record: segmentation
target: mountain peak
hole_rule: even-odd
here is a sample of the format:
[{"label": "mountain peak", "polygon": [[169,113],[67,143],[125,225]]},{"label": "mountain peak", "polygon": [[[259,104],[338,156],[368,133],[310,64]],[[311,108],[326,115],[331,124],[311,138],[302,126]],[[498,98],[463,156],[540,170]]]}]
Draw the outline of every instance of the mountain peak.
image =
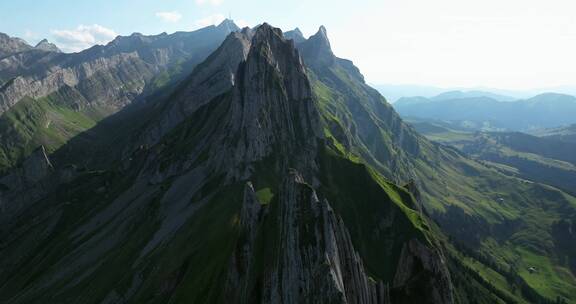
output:
[{"label": "mountain peak", "polygon": [[240,28],[235,24],[233,20],[229,19],[224,19],[218,26],[217,24],[217,28],[227,30],[228,32],[232,32],[240,30]]},{"label": "mountain peak", "polygon": [[303,36],[303,34],[299,28],[297,26],[293,31],[298,34],[302,36]]},{"label": "mountain peak", "polygon": [[319,28],[318,33],[317,31],[317,35],[319,33],[323,35],[327,40],[327,31],[324,25],[321,25]]},{"label": "mountain peak", "polygon": [[280,29],[263,22],[255,31],[247,58],[244,64],[238,71],[237,77],[238,81],[237,94],[238,98],[234,105],[232,121],[238,123],[230,129],[238,130],[241,145],[238,149],[238,154],[241,160],[259,160],[269,155],[274,151],[284,151],[283,155],[297,155],[302,156],[301,167],[307,167],[308,159],[314,159],[309,155],[303,156],[299,152],[304,149],[311,151],[319,135],[318,130],[319,116],[312,100],[311,86],[298,51],[295,47],[293,41],[285,39]]},{"label": "mountain peak", "polygon": [[39,50],[52,52],[56,52],[60,53],[61,51],[56,45],[50,42],[46,39],[42,39],[34,48]]},{"label": "mountain peak", "polygon": [[324,26],[320,26],[318,32],[312,36],[302,44],[301,48],[303,56],[310,58],[315,58],[316,62],[324,64],[331,64],[335,61],[335,56],[332,51],[330,43],[328,38],[326,29]]},{"label": "mountain peak", "polygon": [[269,23],[264,23],[258,27],[255,32],[253,40],[253,44],[257,44],[259,42],[263,40],[271,40],[275,38],[277,39],[279,38],[284,40],[282,32],[279,28],[275,28],[268,24]]},{"label": "mountain peak", "polygon": [[305,41],[306,40],[299,28],[295,28],[295,29],[284,33],[284,35],[287,39],[291,39],[294,40],[295,43],[300,43]]}]

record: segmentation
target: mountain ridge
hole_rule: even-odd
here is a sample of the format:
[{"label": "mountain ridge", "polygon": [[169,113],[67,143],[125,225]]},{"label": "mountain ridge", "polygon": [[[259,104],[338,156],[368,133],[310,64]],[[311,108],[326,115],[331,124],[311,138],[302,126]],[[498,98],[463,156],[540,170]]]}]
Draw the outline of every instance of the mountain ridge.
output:
[{"label": "mountain ridge", "polygon": [[527,99],[503,102],[486,96],[461,98],[452,98],[446,99],[442,96],[428,99],[423,97],[403,98],[394,103],[395,109],[402,115],[406,117],[421,118],[451,121],[456,122],[463,126],[468,125],[479,130],[496,131],[502,130],[513,131],[527,131],[537,129],[554,127],[575,122],[573,116],[576,112],[576,97],[570,95],[554,93],[543,93]]}]

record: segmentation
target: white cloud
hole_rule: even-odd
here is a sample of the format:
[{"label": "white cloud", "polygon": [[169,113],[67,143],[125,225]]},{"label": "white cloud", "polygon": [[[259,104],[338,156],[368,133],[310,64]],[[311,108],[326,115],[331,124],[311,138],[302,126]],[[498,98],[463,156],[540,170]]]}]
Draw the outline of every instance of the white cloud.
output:
[{"label": "white cloud", "polygon": [[202,5],[209,4],[214,6],[218,6],[218,5],[222,4],[223,0],[196,0],[196,4],[198,5]]},{"label": "white cloud", "polygon": [[170,22],[174,23],[179,21],[182,17],[182,16],[179,12],[175,11],[171,11],[169,12],[158,12],[154,15],[157,17],[161,19],[166,22]]},{"label": "white cloud", "polygon": [[24,38],[29,39],[34,39],[38,37],[38,35],[34,32],[28,29],[26,29],[24,33]]},{"label": "white cloud", "polygon": [[213,14],[215,15],[211,15],[204,18],[199,19],[195,21],[195,25],[199,27],[204,27],[212,25],[216,25],[220,23],[227,18],[224,15],[220,14]]},{"label": "white cloud", "polygon": [[70,30],[51,30],[52,35],[65,52],[77,52],[85,49],[97,44],[106,44],[117,36],[117,33],[113,30],[97,24],[91,25],[80,25],[74,29]]}]

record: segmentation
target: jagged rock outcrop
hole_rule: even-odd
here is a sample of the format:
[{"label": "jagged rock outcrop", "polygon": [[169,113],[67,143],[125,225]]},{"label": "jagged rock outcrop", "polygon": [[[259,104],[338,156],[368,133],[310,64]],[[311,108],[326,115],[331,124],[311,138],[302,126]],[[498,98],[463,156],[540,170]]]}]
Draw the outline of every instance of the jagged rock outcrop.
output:
[{"label": "jagged rock outcrop", "polygon": [[309,160],[316,144],[316,140],[320,137],[319,114],[314,102],[309,81],[299,53],[291,40],[285,40],[280,30],[265,23],[259,27],[252,39],[251,47],[246,60],[238,69],[237,80],[237,86],[235,86],[230,119],[230,130],[236,130],[238,139],[229,146],[234,148],[235,163],[245,163],[260,160],[273,152],[280,155],[302,156],[295,163],[303,166],[310,165]]},{"label": "jagged rock outcrop", "polygon": [[307,39],[306,42],[298,46],[302,51],[304,57],[315,58],[306,64],[317,65],[333,65],[336,58],[331,49],[331,46],[327,34],[326,28],[323,26],[321,26],[316,34]]},{"label": "jagged rock outcrop", "polygon": [[251,182],[247,182],[244,189],[242,204],[239,223],[240,225],[240,241],[236,246],[233,258],[231,258],[226,280],[225,293],[227,297],[229,297],[238,303],[249,303],[250,293],[250,277],[254,271],[253,262],[257,235],[258,233],[258,226],[261,222],[261,212],[262,208],[254,190],[253,186]]},{"label": "jagged rock outcrop", "polygon": [[[281,185],[274,210],[267,210],[262,218],[257,217],[261,212],[253,195],[244,198],[241,221],[243,235],[231,260],[226,290],[232,303],[391,303],[388,285],[380,281],[376,282],[366,274],[361,258],[354,248],[349,234],[341,218],[337,215],[325,199],[321,201],[312,187],[306,183],[299,173],[292,170]],[[269,229],[276,232],[269,239],[259,240],[268,243],[265,253],[265,261],[255,259],[256,234]],[[273,217],[274,227],[264,226],[267,217]],[[264,269],[264,274],[254,274],[254,269]],[[258,263],[265,264],[259,268]]]},{"label": "jagged rock outcrop", "polygon": [[236,84],[236,74],[239,64],[246,60],[250,48],[251,38],[251,32],[247,29],[240,32],[233,32],[225,39],[221,46],[208,57],[202,64],[198,65],[184,83],[170,99],[169,103],[149,126],[142,136],[144,141],[148,145],[152,145],[157,143],[159,139],[166,134],[196,110],[218,96],[230,90]]}]

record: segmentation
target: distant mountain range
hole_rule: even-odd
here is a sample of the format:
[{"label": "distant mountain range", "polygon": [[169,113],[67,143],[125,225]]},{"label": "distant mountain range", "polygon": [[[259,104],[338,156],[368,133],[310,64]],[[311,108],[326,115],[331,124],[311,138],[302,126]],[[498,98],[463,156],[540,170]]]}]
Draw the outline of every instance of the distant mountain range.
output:
[{"label": "distant mountain range", "polygon": [[459,90],[455,91],[451,91],[445,92],[431,98],[430,99],[435,101],[450,100],[458,99],[477,98],[490,98],[499,101],[513,101],[517,100],[516,98],[485,91],[462,91]]},{"label": "distant mountain range", "polygon": [[554,139],[560,141],[576,143],[576,123],[568,126],[556,128],[548,129],[544,129],[534,130],[531,134],[542,137]]},{"label": "distant mountain range", "polygon": [[575,96],[553,93],[541,94],[528,99],[511,101],[504,96],[478,93],[466,94],[458,92],[449,92],[431,98],[417,97],[408,97],[399,99],[394,105],[399,114],[405,117],[420,118],[439,120],[444,120],[465,127],[480,130],[488,130],[497,131],[501,130],[524,131],[546,128],[558,127],[576,122],[576,100]]},{"label": "distant mountain range", "polygon": [[473,88],[459,88],[455,87],[451,88],[443,88],[431,86],[419,85],[412,85],[408,84],[402,85],[380,84],[374,84],[373,86],[384,96],[386,97],[388,101],[393,103],[403,97],[413,97],[417,96],[429,98],[445,93],[455,92],[472,93],[477,96],[468,96],[470,97],[487,96],[485,97],[500,96],[493,99],[499,100],[504,96],[503,100],[512,99],[526,99],[543,93],[552,92],[569,95],[576,95],[576,86],[560,86],[537,89],[515,90],[510,90],[490,88],[481,87]]}]

